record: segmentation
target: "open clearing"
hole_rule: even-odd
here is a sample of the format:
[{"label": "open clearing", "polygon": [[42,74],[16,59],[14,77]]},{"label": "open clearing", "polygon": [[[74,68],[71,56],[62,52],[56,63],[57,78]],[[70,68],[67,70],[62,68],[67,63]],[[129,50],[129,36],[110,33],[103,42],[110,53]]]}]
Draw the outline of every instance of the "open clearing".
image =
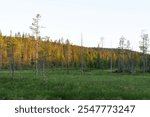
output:
[{"label": "open clearing", "polygon": [[70,71],[67,75],[66,71],[58,70],[53,70],[47,71],[45,76],[40,75],[39,73],[39,77],[35,79],[33,71],[27,70],[29,71],[16,71],[15,74],[15,79],[13,80],[8,77],[10,77],[8,71],[0,71],[0,99],[34,99],[64,99],[62,100],[71,99],[150,99],[150,74],[141,74],[131,75],[127,74],[111,73],[108,71],[104,71],[94,70],[85,72],[81,75],[79,71],[75,70]]}]

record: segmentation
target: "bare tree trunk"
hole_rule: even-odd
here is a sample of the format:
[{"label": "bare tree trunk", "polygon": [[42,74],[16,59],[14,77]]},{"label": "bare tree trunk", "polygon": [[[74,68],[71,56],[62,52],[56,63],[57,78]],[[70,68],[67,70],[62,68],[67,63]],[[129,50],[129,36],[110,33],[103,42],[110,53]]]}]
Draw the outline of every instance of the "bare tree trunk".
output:
[{"label": "bare tree trunk", "polygon": [[80,67],[81,71],[81,76],[83,73],[83,36],[81,32],[81,41],[80,54],[80,65],[81,63]]},{"label": "bare tree trunk", "polygon": [[14,77],[14,71],[15,73],[14,64],[14,48],[12,44],[11,46],[10,49],[11,47],[9,60],[10,62],[10,68],[11,78],[13,81]]},{"label": "bare tree trunk", "polygon": [[145,56],[145,72],[147,72],[148,71],[147,66],[148,68],[147,63],[147,53]]},{"label": "bare tree trunk", "polygon": [[128,68],[130,73],[133,74],[135,74],[136,71],[135,70],[134,62],[135,60],[132,52],[129,52],[129,58],[128,62],[129,61],[128,63],[129,65],[128,64],[129,68]]},{"label": "bare tree trunk", "polygon": [[66,64],[67,70],[67,74],[69,74],[69,64],[70,60],[69,62],[70,58],[70,44],[69,40],[66,40],[66,46],[65,44],[66,48],[65,46],[65,52]]},{"label": "bare tree trunk", "polygon": [[[37,78],[38,74],[38,39],[36,39],[36,43],[35,56],[35,78]],[[37,38],[37,37],[36,36],[36,38]]]},{"label": "bare tree trunk", "polygon": [[46,58],[43,58],[42,65],[42,76],[45,78],[46,77],[45,72],[45,68]]},{"label": "bare tree trunk", "polygon": [[[112,47],[111,48],[111,54],[110,63],[110,67],[111,73],[113,70],[113,59],[112,61],[113,54]],[[111,46],[112,46],[112,42],[111,41]]]},{"label": "bare tree trunk", "polygon": [[11,79],[14,79],[14,73],[15,69],[14,68],[14,64],[13,59],[10,67],[12,68],[10,68],[11,70]]},{"label": "bare tree trunk", "polygon": [[0,71],[2,68],[2,53],[0,51]]},{"label": "bare tree trunk", "polygon": [[110,63],[110,67],[111,73],[113,69],[112,64],[112,53],[111,55]]},{"label": "bare tree trunk", "polygon": [[143,71],[145,74],[146,70],[145,68],[146,66],[145,54],[143,52]]},{"label": "bare tree trunk", "polygon": [[125,53],[123,49],[123,58],[122,62],[123,72],[125,72],[125,54],[124,56]]},{"label": "bare tree trunk", "polygon": [[69,47],[67,47],[67,74],[69,74]]},{"label": "bare tree trunk", "polygon": [[41,17],[40,14],[37,14],[35,18],[33,18],[33,22],[31,27],[30,25],[30,28],[33,32],[35,35],[35,44],[36,42],[35,47],[35,78],[37,78],[38,74],[38,51],[39,41],[38,43],[39,39],[39,33],[40,35],[39,27],[40,29],[39,22]]}]

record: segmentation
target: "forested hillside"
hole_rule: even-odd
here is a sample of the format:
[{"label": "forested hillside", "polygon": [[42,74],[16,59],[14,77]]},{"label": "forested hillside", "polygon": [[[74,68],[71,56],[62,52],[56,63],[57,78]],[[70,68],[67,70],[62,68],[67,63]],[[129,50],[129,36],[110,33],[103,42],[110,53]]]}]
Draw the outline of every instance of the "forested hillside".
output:
[{"label": "forested hillside", "polygon": [[[83,70],[92,69],[108,69],[120,72],[126,72],[135,73],[135,72],[143,69],[143,61],[142,57],[143,57],[142,53],[136,52],[130,50],[120,49],[113,49],[109,48],[109,49],[97,47],[98,48],[91,48],[73,45],[69,40],[65,40],[61,39],[57,41],[51,41],[48,37],[44,39],[40,38],[37,41],[33,36],[22,34],[24,35],[20,35],[19,33],[14,36],[4,36],[0,35],[0,69],[12,69],[16,70],[21,69],[34,69],[35,65],[36,53],[36,43],[38,43],[38,68],[42,69],[61,68],[71,69],[72,68],[79,68],[83,67]],[[149,71],[150,61],[149,63],[150,58],[149,55],[146,55],[146,71]]]}]

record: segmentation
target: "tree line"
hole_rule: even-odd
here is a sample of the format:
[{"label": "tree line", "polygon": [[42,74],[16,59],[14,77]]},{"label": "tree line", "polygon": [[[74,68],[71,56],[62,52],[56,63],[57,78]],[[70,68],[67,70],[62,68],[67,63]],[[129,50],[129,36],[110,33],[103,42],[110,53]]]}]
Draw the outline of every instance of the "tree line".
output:
[{"label": "tree line", "polygon": [[[68,40],[61,39],[57,41],[53,41],[48,38],[48,37],[44,39],[40,38],[38,40],[38,58],[36,57],[37,49],[36,51],[37,46],[35,37],[28,35],[22,34],[24,35],[17,35],[13,37],[11,36],[4,36],[0,35],[0,69],[8,69],[8,68],[17,70],[18,69],[30,69],[35,67],[36,61],[37,59],[38,63],[38,67],[43,68],[53,68],[57,67],[66,68],[80,68],[81,64],[84,69],[111,69],[111,67],[121,72],[125,72],[126,71],[131,72],[135,70],[142,70],[144,65],[144,71],[149,71],[149,59],[150,59],[148,54],[138,52],[131,51],[130,49],[124,48],[121,44],[120,47],[116,49],[109,48],[99,48],[101,47],[93,48],[83,47],[71,44],[71,42],[67,39]],[[146,63],[145,61],[146,58]]]},{"label": "tree line", "polygon": [[[1,31],[0,34],[0,70],[5,69],[9,69],[13,78],[15,69],[16,70],[35,69],[35,76],[37,77],[39,68],[43,73],[45,69],[50,69],[57,68],[66,69],[68,74],[70,69],[80,69],[82,74],[85,70],[95,69],[99,69],[101,70],[108,69],[113,72],[126,72],[134,74],[138,71],[144,72],[150,72],[150,57],[148,53],[149,41],[148,34],[142,33],[141,35],[141,39],[139,47],[141,52],[134,52],[130,46],[130,41],[123,36],[122,35],[120,39],[118,48],[114,49],[115,48],[109,48],[97,47],[93,48],[87,47],[83,47],[82,42],[82,33],[81,36],[81,46],[73,45],[68,39],[64,40],[63,38],[59,39],[60,40],[53,41],[48,37],[44,38],[40,37],[40,33],[39,28],[40,30],[39,22],[41,17],[38,13],[34,19],[33,17],[33,22],[30,28],[34,35],[17,33],[13,37],[11,33],[10,36],[3,36]],[[104,38],[100,39],[103,40]]]}]

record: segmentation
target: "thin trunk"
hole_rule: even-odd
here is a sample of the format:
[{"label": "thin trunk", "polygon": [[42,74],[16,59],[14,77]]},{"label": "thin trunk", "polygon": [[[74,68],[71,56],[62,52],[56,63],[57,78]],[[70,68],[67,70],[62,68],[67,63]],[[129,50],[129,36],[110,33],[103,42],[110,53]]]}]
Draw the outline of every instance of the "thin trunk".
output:
[{"label": "thin trunk", "polygon": [[69,74],[69,47],[67,47],[67,74]]},{"label": "thin trunk", "polygon": [[2,68],[2,53],[0,51],[0,71]]},{"label": "thin trunk", "polygon": [[66,64],[67,70],[67,74],[69,74],[69,43],[67,43],[66,48]]},{"label": "thin trunk", "polygon": [[112,53],[111,55],[110,63],[110,67],[111,73],[113,69],[112,66]]},{"label": "thin trunk", "polygon": [[135,72],[134,62],[134,58],[131,52],[131,63],[132,61],[131,66],[131,73],[134,74],[135,74],[136,70]]},{"label": "thin trunk", "polygon": [[35,78],[39,77],[38,76],[38,39],[36,35],[36,43],[35,56]]},{"label": "thin trunk", "polygon": [[123,51],[123,58],[122,62],[123,72],[125,72],[125,65],[124,62],[125,64],[125,60],[124,49]]},{"label": "thin trunk", "polygon": [[10,58],[10,68],[11,78],[13,81],[14,77],[14,70],[15,72],[14,65],[14,49],[13,45],[11,45]]},{"label": "thin trunk", "polygon": [[81,67],[80,65],[81,72],[81,76],[83,73],[83,36],[81,32],[81,41],[80,54],[80,61]]},{"label": "thin trunk", "polygon": [[45,61],[46,63],[45,59],[43,59],[42,66],[42,76],[45,77]]},{"label": "thin trunk", "polygon": [[110,65],[110,69],[112,73],[113,67],[112,63],[113,65],[112,60],[113,53],[112,46],[112,40],[111,42],[111,46],[110,44],[111,48],[111,54]]},{"label": "thin trunk", "polygon": [[145,54],[143,52],[143,72],[145,73],[146,72],[145,67],[146,66],[145,61]]}]

